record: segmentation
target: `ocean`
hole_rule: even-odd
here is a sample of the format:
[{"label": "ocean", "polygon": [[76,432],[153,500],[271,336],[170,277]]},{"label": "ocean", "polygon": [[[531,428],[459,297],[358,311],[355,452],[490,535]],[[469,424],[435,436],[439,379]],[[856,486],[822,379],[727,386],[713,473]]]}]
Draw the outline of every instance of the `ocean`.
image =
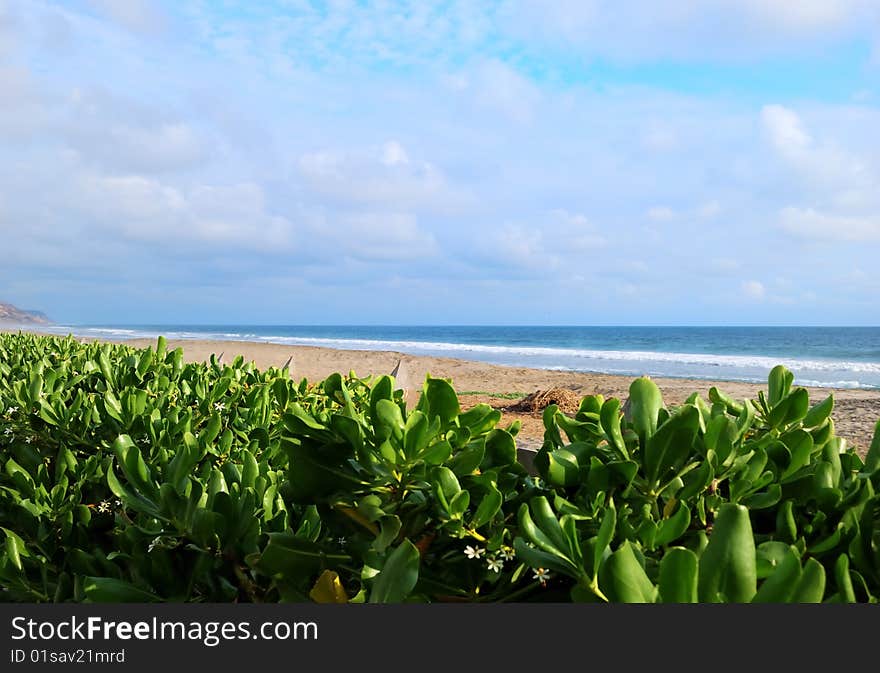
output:
[{"label": "ocean", "polygon": [[451,357],[503,365],[639,376],[645,374],[653,376],[755,382],[764,382],[771,367],[782,363],[794,372],[797,384],[824,387],[880,389],[880,327],[671,327],[429,326],[276,326],[234,325],[56,325],[45,329],[56,333],[119,339],[163,336],[180,339],[216,339],[318,346],[341,349],[392,350],[411,354]]}]

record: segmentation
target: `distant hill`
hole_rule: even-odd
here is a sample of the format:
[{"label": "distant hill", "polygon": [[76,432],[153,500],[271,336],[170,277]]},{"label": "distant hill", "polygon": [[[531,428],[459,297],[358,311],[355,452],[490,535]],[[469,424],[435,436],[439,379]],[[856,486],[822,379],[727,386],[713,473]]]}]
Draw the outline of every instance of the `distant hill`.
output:
[{"label": "distant hill", "polygon": [[0,302],[0,323],[19,324],[35,324],[40,325],[51,324],[51,320],[43,313],[38,311],[29,311],[18,308],[10,304]]}]

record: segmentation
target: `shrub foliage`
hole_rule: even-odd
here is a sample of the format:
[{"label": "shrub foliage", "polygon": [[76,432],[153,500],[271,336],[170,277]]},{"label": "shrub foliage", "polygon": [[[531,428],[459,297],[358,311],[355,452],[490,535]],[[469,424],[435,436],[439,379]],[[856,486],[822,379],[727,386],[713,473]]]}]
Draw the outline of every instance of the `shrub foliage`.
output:
[{"label": "shrub foliage", "polygon": [[393,378],[332,375],[322,382],[294,381],[286,368],[259,370],[245,361],[184,363],[182,350],[168,350],[163,337],[150,349],[23,334],[0,335],[0,601],[154,601],[481,602],[510,601],[708,602],[875,602],[880,592],[880,425],[865,460],[834,433],[832,396],[813,404],[783,366],[771,370],[766,391],[755,400],[734,400],[712,387],[706,400],[696,393],[680,406],[667,406],[650,378],[633,380],[627,404],[597,395],[585,397],[573,418],[552,405],[544,411],[545,438],[531,475],[517,460],[517,423],[502,428],[500,412],[483,403],[463,412],[450,381],[427,376],[416,409],[408,410]]}]

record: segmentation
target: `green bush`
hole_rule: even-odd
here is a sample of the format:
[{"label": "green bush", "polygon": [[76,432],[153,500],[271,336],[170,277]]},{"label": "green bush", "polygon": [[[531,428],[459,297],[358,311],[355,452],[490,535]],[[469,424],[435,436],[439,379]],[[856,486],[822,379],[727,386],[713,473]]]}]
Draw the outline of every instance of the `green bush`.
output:
[{"label": "green bush", "polygon": [[880,594],[879,526],[880,426],[865,461],[834,434],[832,396],[810,407],[807,390],[792,386],[792,374],[779,366],[770,373],[768,391],[756,400],[732,400],[713,387],[706,400],[694,393],[681,407],[667,407],[649,378],[633,381],[628,402],[589,395],[572,419],[551,405],[544,413],[545,437],[531,476],[516,460],[517,423],[502,429],[500,412],[482,404],[463,412],[449,381],[427,377],[416,409],[408,411],[392,377],[331,376],[319,383],[292,380],[288,369],[259,370],[242,360],[185,364],[181,349],[168,351],[162,337],[153,350],[15,333],[0,339],[0,601],[215,601],[420,602],[460,601],[769,602],[872,601]]}]

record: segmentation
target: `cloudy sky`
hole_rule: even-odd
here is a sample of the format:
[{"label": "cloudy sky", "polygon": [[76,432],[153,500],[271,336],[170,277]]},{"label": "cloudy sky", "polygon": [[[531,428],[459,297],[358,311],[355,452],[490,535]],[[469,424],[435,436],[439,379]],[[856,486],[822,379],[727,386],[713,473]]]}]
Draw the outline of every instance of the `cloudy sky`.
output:
[{"label": "cloudy sky", "polygon": [[874,0],[559,0],[552,2],[335,1],[200,2],[0,0],[0,300],[45,311],[58,321],[83,323],[552,324],[880,324],[880,5]]}]

